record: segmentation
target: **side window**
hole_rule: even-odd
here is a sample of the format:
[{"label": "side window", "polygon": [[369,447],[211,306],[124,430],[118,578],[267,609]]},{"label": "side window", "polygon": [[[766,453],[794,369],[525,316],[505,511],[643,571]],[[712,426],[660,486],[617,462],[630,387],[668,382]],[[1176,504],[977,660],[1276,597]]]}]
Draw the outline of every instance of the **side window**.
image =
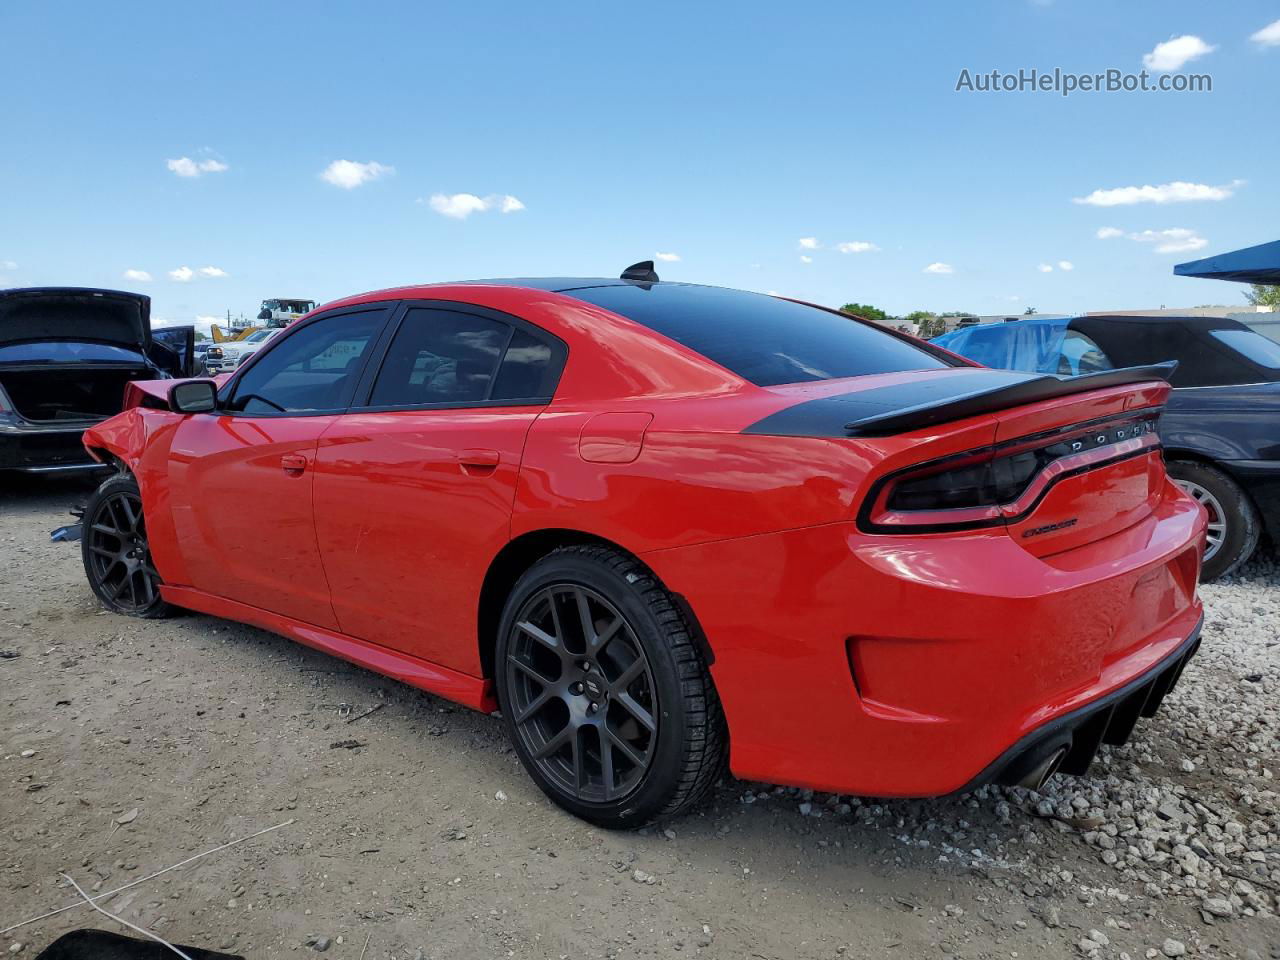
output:
[{"label": "side window", "polygon": [[1095,341],[1077,330],[1067,329],[1061,347],[1058,373],[1064,375],[1079,375],[1106,371],[1114,368],[1113,364]]},{"label": "side window", "polygon": [[387,352],[370,397],[370,406],[439,405],[462,405],[494,400],[546,399],[555,385],[546,383],[553,376],[551,347],[536,337],[497,319],[438,308],[413,308],[408,311]]},{"label": "side window", "polygon": [[554,391],[557,371],[553,366],[553,353],[549,344],[518,328],[514,333],[503,358],[491,396],[492,400],[550,399]]},{"label": "side window", "polygon": [[258,414],[303,413],[345,409],[350,404],[360,372],[361,362],[375,339],[385,318],[385,310],[380,309],[337,315],[312,322],[295,332],[280,336],[261,348],[263,354],[236,382],[229,406],[231,410]]}]

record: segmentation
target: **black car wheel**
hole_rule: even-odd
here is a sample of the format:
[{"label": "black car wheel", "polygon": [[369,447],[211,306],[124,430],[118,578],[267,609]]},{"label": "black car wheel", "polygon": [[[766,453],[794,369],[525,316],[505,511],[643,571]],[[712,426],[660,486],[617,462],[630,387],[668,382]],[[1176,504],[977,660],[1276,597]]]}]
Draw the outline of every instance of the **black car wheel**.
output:
[{"label": "black car wheel", "polygon": [[105,606],[116,612],[143,618],[158,618],[168,615],[172,609],[160,596],[161,580],[153,565],[148,545],[146,525],[139,488],[132,474],[117,474],[102,483],[88,500],[82,522],[82,560],[91,588]]},{"label": "black car wheel", "polygon": [[1168,466],[1168,473],[1186,492],[1203,505],[1208,513],[1208,525],[1201,581],[1211,581],[1230,573],[1253,554],[1260,538],[1261,526],[1256,508],[1246,493],[1225,473],[1207,464],[1191,461],[1173,461]]},{"label": "black car wheel", "polygon": [[627,828],[685,811],[699,801],[722,774],[727,756],[727,737],[722,711],[702,655],[674,599],[640,563],[616,550],[583,545],[557,550],[537,562],[519,579],[508,598],[500,626],[495,658],[498,699],[516,752],[533,779],[553,801],[575,815],[607,828]]}]

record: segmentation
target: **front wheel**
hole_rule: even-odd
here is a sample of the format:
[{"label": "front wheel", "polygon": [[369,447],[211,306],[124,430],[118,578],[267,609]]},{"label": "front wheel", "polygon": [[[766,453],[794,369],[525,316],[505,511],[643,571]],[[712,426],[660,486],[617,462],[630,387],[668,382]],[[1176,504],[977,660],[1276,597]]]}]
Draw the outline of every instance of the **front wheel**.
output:
[{"label": "front wheel", "polygon": [[122,614],[143,618],[159,618],[171,614],[172,608],[159,596],[161,580],[153,565],[149,549],[146,524],[139,488],[133,476],[123,472],[105,480],[89,498],[82,520],[82,556],[85,572],[92,590],[107,608]]},{"label": "front wheel", "polygon": [[1185,491],[1204,506],[1208,514],[1206,545],[1201,579],[1207,583],[1231,572],[1252,555],[1260,539],[1261,527],[1257,511],[1248,495],[1225,473],[1207,464],[1191,461],[1174,461],[1168,464],[1169,475]]},{"label": "front wheel", "polygon": [[723,713],[701,652],[671,594],[637,560],[607,547],[582,546],[558,549],[533,565],[517,582],[506,603],[496,647],[495,670],[499,702],[515,749],[527,771],[549,798],[573,814],[604,827],[627,828],[686,811],[703,798],[723,771],[728,750]]}]

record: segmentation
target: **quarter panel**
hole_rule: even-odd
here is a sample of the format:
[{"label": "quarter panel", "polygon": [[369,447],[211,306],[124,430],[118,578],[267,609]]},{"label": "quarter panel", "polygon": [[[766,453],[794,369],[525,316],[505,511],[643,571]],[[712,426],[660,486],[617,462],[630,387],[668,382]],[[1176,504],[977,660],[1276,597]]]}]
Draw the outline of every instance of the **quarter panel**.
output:
[{"label": "quarter panel", "polygon": [[1185,451],[1214,460],[1280,460],[1280,383],[1236,386],[1174,389],[1161,420],[1160,431],[1165,447],[1172,452]]}]

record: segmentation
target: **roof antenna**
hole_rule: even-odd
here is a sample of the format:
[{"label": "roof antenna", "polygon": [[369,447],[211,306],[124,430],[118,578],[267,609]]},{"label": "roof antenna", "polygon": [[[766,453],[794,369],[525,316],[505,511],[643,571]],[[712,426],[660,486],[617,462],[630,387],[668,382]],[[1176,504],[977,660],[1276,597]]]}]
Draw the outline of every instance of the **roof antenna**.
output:
[{"label": "roof antenna", "polygon": [[651,259],[633,264],[625,269],[619,277],[624,280],[643,282],[658,282],[659,278],[654,268],[654,263]]}]

